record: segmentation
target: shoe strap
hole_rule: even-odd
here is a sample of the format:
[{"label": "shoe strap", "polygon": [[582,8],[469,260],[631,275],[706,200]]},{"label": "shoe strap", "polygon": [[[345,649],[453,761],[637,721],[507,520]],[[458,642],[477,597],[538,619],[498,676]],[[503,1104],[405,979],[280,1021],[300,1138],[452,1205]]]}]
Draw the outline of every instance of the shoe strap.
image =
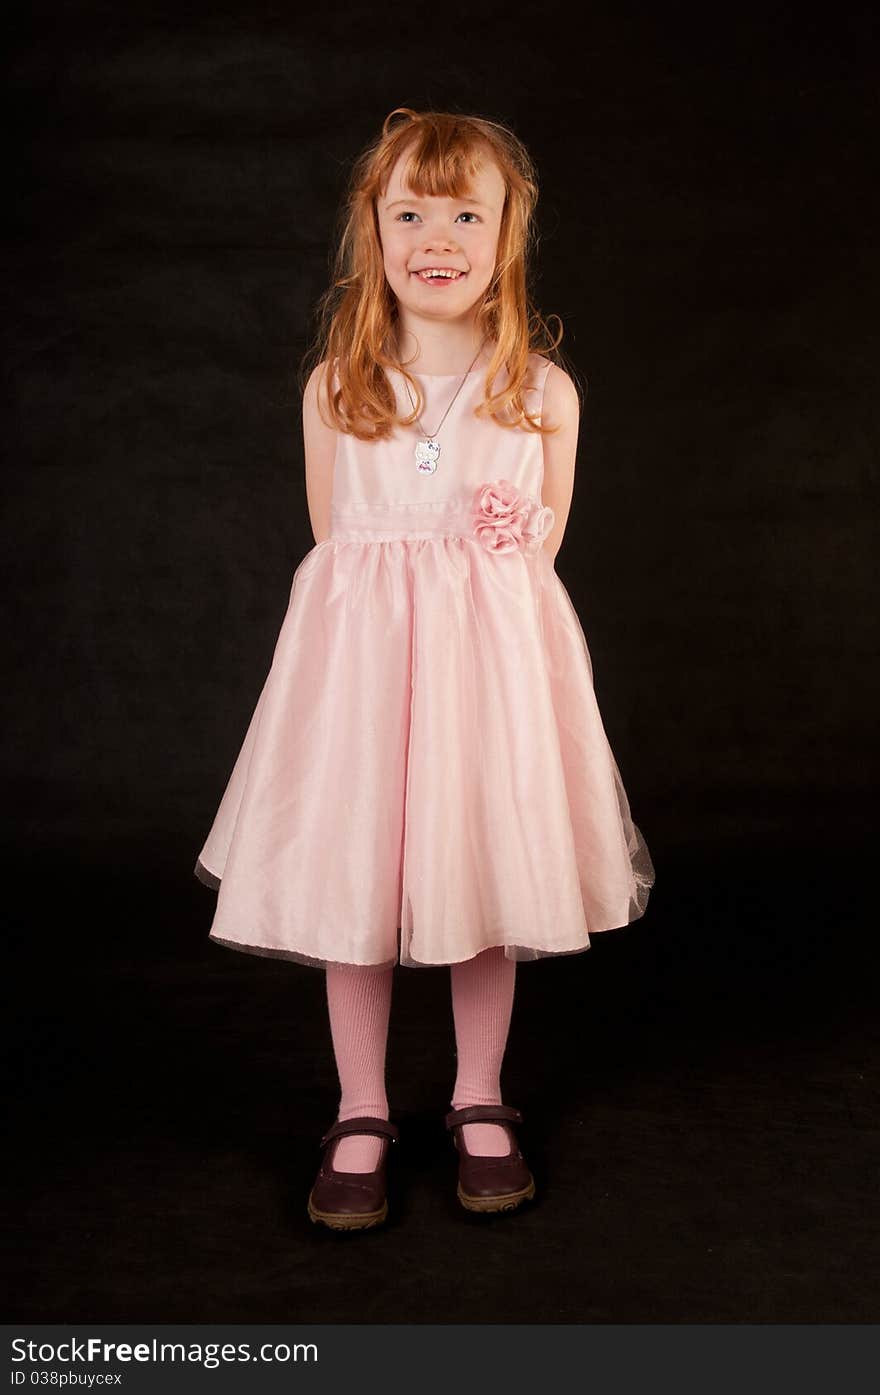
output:
[{"label": "shoe strap", "polygon": [[399,1142],[399,1131],[396,1125],[388,1120],[371,1116],[361,1116],[335,1122],[326,1132],[321,1139],[319,1146],[323,1146],[328,1142],[337,1137],[354,1133],[384,1136],[395,1142]]},{"label": "shoe strap", "polygon": [[445,1128],[451,1129],[463,1124],[476,1121],[505,1121],[517,1123],[522,1123],[523,1117],[519,1110],[507,1105],[500,1104],[496,1105],[474,1105],[452,1110],[445,1115]]}]

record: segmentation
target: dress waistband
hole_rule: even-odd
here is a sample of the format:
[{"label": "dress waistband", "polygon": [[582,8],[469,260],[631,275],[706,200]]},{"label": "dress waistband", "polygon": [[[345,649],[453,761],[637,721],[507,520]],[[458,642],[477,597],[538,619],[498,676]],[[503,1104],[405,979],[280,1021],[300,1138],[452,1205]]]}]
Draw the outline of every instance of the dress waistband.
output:
[{"label": "dress waistband", "polygon": [[442,501],[335,505],[331,505],[330,536],[337,540],[383,540],[439,536],[472,536],[475,530],[472,507],[460,500]]}]

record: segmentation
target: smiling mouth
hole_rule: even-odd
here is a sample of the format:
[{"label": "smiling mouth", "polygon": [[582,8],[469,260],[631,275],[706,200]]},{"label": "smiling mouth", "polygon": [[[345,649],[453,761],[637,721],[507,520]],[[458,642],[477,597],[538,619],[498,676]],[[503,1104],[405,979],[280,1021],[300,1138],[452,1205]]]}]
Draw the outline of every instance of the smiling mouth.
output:
[{"label": "smiling mouth", "polygon": [[428,268],[410,273],[418,279],[427,283],[443,283],[463,279],[468,273],[450,268]]}]

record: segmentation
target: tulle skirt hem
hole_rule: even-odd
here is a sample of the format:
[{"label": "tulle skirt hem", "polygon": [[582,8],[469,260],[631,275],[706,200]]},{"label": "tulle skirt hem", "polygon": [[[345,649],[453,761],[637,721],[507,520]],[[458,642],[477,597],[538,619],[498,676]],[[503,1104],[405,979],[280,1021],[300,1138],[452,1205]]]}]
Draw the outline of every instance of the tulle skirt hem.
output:
[{"label": "tulle skirt hem", "polygon": [[[402,957],[399,952],[395,957],[381,962],[358,962],[324,959],[282,947],[259,945],[238,941],[210,933],[208,939],[212,942],[233,950],[257,956],[289,961],[324,970],[330,967],[361,968],[378,971],[396,967],[407,968],[443,968],[464,960],[455,960],[428,962]],[[466,958],[471,959],[484,950],[492,948],[503,948],[507,958],[519,962],[533,962],[539,959],[563,957],[584,953],[592,947],[589,942],[582,946],[554,951],[546,950],[534,950],[529,947],[506,945],[485,945]]]},{"label": "tulle skirt hem", "polygon": [[[581,944],[557,948],[514,944],[502,940],[482,943],[469,954],[460,954],[453,958],[428,961],[416,958],[403,947],[404,940],[400,925],[397,926],[397,953],[381,960],[339,959],[312,954],[285,946],[264,944],[210,932],[208,939],[222,947],[257,956],[277,959],[325,970],[329,967],[360,967],[377,971],[395,967],[428,968],[447,967],[454,963],[463,962],[490,948],[503,948],[507,958],[520,963],[579,955],[591,949],[589,934]],[[607,933],[613,929],[621,929],[641,918],[645,913],[653,878],[651,873],[638,887],[630,903],[628,918],[624,924],[591,929],[590,934]],[[198,880],[212,889],[219,889],[222,880],[207,869],[199,858],[193,871]]]}]

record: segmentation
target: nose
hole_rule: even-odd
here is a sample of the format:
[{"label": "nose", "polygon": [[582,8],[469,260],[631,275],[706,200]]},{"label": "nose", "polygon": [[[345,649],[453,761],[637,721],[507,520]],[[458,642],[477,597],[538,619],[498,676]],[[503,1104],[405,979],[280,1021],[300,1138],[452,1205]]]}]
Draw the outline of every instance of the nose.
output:
[{"label": "nose", "polygon": [[457,249],[457,244],[455,239],[442,224],[435,228],[427,229],[423,244],[423,248],[426,253],[442,250],[447,251],[453,251]]}]

